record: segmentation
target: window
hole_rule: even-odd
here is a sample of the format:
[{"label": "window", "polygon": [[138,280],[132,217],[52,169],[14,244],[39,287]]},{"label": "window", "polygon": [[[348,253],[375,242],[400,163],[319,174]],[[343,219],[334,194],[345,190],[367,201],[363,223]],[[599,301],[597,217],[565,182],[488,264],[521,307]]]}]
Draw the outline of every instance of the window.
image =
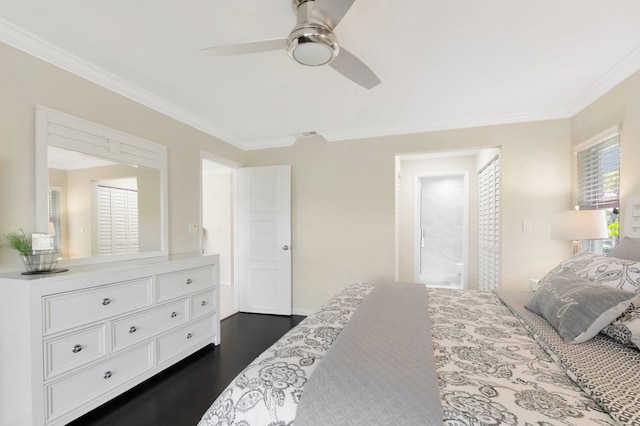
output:
[{"label": "window", "polygon": [[53,235],[54,241],[54,248],[61,251],[61,221],[60,219],[61,189],[57,187],[50,187],[48,200],[49,202],[49,227],[48,232]]},{"label": "window", "polygon": [[600,240],[582,241],[582,250],[605,254],[618,242],[619,214],[620,154],[619,131],[616,127],[577,147],[577,190],[578,204],[582,210],[604,209],[606,212],[610,238],[606,240]]}]

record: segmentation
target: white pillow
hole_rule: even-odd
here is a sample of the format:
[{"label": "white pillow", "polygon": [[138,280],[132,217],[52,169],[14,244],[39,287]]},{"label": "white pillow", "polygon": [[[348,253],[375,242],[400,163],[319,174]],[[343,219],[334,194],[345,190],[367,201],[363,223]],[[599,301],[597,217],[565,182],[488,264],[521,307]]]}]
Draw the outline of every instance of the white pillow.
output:
[{"label": "white pillow", "polygon": [[595,284],[599,284],[631,291],[640,292],[640,262],[601,255],[588,252],[579,253],[562,262],[550,271],[541,281],[546,281],[557,274],[564,269],[568,269],[572,271],[581,278],[584,278]]}]

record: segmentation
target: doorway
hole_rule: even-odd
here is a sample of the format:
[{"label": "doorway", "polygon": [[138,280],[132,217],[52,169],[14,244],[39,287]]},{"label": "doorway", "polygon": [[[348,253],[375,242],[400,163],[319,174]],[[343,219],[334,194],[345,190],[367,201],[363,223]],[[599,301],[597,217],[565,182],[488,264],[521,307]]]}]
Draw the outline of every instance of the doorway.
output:
[{"label": "doorway", "polygon": [[238,312],[238,304],[236,278],[236,243],[235,226],[237,183],[237,167],[224,160],[202,151],[201,156],[202,183],[201,230],[201,246],[203,255],[212,254],[219,254],[220,291],[220,318],[223,319]]},{"label": "doorway", "polygon": [[[396,280],[400,281],[429,282],[433,285],[452,287],[460,282],[460,288],[479,289],[479,275],[490,268],[496,276],[500,275],[500,264],[492,262],[500,253],[490,258],[480,255],[485,246],[486,215],[483,188],[487,185],[480,185],[488,166],[499,157],[500,147],[487,147],[485,148],[405,154],[396,156],[395,191],[396,198],[395,223],[396,230],[395,241]],[[420,212],[420,194],[416,189],[422,177],[440,178],[451,175],[466,176],[466,196],[465,194],[466,215],[463,219],[465,236],[461,263],[452,254],[450,260],[441,260],[442,266],[434,266],[434,270],[429,274],[429,263],[421,265],[422,227],[419,222]],[[495,220],[491,225],[491,230],[497,230],[490,236],[495,243],[491,247],[499,247],[499,202],[492,211]],[[444,217],[430,220],[435,224],[446,224],[453,213],[451,209],[444,207]],[[424,197],[431,200],[426,210],[433,208],[442,200],[439,194]],[[435,244],[448,244],[449,237],[435,235],[431,237]],[[437,227],[439,232],[446,232],[449,225]],[[425,252],[428,253],[429,240],[425,239]],[[499,168],[495,175],[499,177]],[[497,196],[499,192],[493,192]]]},{"label": "doorway", "polygon": [[414,253],[416,257],[414,264],[415,269],[414,280],[430,287],[444,287],[460,289],[468,287],[465,269],[468,247],[469,173],[465,171],[423,175],[416,175],[416,181],[414,186],[416,211],[414,215],[416,235]]}]

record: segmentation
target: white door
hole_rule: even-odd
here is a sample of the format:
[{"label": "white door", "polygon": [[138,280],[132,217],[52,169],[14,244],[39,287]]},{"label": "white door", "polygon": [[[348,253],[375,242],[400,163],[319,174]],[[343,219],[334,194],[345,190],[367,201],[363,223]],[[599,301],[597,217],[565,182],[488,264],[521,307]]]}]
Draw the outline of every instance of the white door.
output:
[{"label": "white door", "polygon": [[239,168],[239,197],[238,201],[239,217],[239,310],[245,312],[284,315],[292,315],[291,256],[291,171],[289,165],[247,168]]}]

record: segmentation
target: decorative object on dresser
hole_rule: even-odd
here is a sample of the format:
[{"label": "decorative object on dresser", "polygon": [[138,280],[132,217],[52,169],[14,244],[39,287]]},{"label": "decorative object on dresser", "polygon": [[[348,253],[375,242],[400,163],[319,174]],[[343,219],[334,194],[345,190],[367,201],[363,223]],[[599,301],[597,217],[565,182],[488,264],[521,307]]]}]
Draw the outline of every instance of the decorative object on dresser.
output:
[{"label": "decorative object on dresser", "polygon": [[49,234],[32,234],[29,238],[21,228],[19,233],[15,232],[11,232],[5,236],[8,246],[18,251],[26,270],[23,274],[53,273],[60,256],[60,251],[53,249],[53,237]]},{"label": "decorative object on dresser", "polygon": [[218,282],[219,278],[218,255],[210,256],[176,256],[76,267],[65,274],[26,276],[17,273],[0,276],[0,406],[0,425],[63,425],[131,388],[207,345],[220,343]]}]

